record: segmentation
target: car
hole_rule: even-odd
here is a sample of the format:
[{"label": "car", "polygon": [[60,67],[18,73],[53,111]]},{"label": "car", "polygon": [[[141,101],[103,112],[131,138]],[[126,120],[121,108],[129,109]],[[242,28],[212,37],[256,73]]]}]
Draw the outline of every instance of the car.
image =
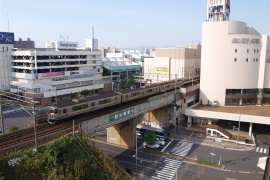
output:
[{"label": "car", "polygon": [[156,144],[160,144],[158,145],[163,146],[165,145],[165,141],[163,140],[159,140],[161,139],[156,138],[156,142],[155,140]]},{"label": "car", "polygon": [[158,149],[160,146],[160,145],[156,143],[156,144],[151,145],[147,144],[147,147],[154,149]]}]

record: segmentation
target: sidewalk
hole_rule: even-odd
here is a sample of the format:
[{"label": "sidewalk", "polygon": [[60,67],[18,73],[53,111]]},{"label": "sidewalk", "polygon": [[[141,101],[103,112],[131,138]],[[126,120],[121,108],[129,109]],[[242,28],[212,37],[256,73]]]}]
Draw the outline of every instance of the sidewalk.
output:
[{"label": "sidewalk", "polygon": [[[194,143],[195,144],[209,146],[213,146],[213,139],[216,137],[206,136],[206,130],[201,128],[191,127],[179,127],[178,130],[178,135],[175,128],[171,132],[171,138],[181,141],[189,141]],[[221,142],[215,142],[215,147],[218,148],[227,149],[229,150],[246,151],[252,150],[256,147],[249,146],[251,145],[238,144],[234,141],[223,138],[218,138],[221,139]],[[242,135],[246,136],[245,132],[241,132],[241,136]]]}]

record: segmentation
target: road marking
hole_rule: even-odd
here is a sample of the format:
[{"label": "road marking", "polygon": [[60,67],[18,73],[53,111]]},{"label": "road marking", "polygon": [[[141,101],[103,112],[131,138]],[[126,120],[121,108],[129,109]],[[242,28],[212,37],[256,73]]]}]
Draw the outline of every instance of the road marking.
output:
[{"label": "road marking", "polygon": [[237,171],[240,173],[251,173],[249,172]]},{"label": "road marking", "polygon": [[257,153],[259,151],[259,147],[257,147],[256,150]]},{"label": "road marking", "polygon": [[264,153],[267,153],[267,149],[264,149]]},{"label": "road marking", "polygon": [[236,179],[226,178],[224,179],[231,180],[238,180]]},{"label": "road marking", "polygon": [[186,142],[185,141],[178,147],[179,146],[175,147],[172,151],[172,154],[179,156],[181,156],[186,157],[186,156],[189,152],[193,144],[194,143]]},{"label": "road marking", "polygon": [[190,141],[191,138],[194,132],[193,130],[192,132],[188,138],[187,140]]},{"label": "road marking", "polygon": [[173,139],[160,151],[162,152],[170,145],[173,140]]},{"label": "road marking", "polygon": [[261,148],[260,151],[261,154],[263,152],[263,148]]},{"label": "road marking", "polygon": [[167,179],[172,180],[172,179],[180,166],[182,163],[182,161],[166,158],[160,166],[156,171],[154,175],[150,178],[159,179],[163,179],[161,180]]}]

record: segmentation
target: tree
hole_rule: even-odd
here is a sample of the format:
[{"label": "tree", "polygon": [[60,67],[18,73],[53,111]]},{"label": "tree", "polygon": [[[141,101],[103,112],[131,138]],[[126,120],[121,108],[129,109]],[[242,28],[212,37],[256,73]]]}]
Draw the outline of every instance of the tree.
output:
[{"label": "tree", "polygon": [[121,89],[125,89],[126,85],[126,81],[122,80],[120,82],[120,87]]},{"label": "tree", "polygon": [[144,135],[144,140],[147,144],[151,145],[155,144],[156,136],[154,131],[151,131],[147,130]]},{"label": "tree", "polygon": [[135,79],[134,76],[131,76],[128,82],[128,85],[131,86],[135,85],[136,81],[135,83]]}]

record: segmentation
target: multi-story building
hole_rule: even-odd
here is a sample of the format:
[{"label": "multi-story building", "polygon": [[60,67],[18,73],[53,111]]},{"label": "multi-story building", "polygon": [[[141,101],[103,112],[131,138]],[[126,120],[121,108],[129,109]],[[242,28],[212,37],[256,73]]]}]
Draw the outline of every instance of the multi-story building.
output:
[{"label": "multi-story building", "polygon": [[189,77],[200,74],[201,49],[201,44],[196,44],[194,45],[190,45],[189,48],[155,48],[155,57],[145,57],[144,60],[143,70],[144,78],[147,81],[156,82],[160,82],[170,80],[172,80],[176,78]]},{"label": "multi-story building", "polygon": [[11,73],[10,69],[11,69],[10,57],[10,53],[14,46],[14,33],[6,32],[0,32],[0,90],[9,90],[9,87],[11,79]]},{"label": "multi-story building", "polygon": [[[204,123],[212,123],[221,119],[229,121],[238,121],[250,123],[249,130],[250,135],[252,131],[252,123],[263,124],[270,124],[270,112],[269,106],[264,106],[270,104],[270,39],[268,35],[262,35],[252,27],[247,26],[246,23],[237,21],[228,21],[229,17],[230,8],[228,0],[220,2],[225,4],[210,4],[214,2],[209,0],[208,8],[210,13],[206,21],[202,25],[202,46],[200,92],[200,105],[191,109],[186,110],[185,114],[188,116],[188,125],[192,125],[193,122]],[[220,12],[218,10],[224,10]]]},{"label": "multi-story building", "polygon": [[47,43],[46,45],[51,48],[25,50],[26,49],[16,49],[11,52],[12,74],[12,81],[9,83],[13,86],[9,89],[13,92],[21,91],[27,97],[31,97],[40,102],[40,105],[47,105],[54,101],[69,98],[73,95],[78,95],[79,97],[82,91],[87,90],[90,95],[104,88],[104,81],[102,78],[102,71],[101,53],[98,51],[91,51],[86,48],[78,48],[78,43],[74,42],[60,41],[55,41]]}]

